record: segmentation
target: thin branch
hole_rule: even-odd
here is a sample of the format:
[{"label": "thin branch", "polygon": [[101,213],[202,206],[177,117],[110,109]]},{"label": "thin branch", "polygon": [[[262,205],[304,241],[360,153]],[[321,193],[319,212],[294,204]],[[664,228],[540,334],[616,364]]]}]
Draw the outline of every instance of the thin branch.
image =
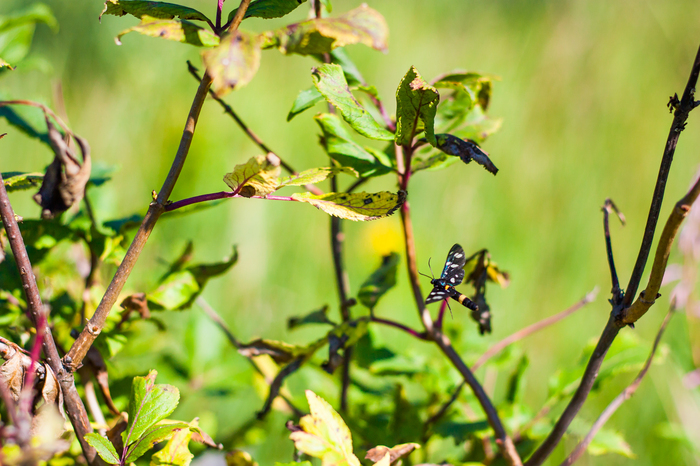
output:
[{"label": "thin branch", "polygon": [[261,410],[257,414],[257,419],[263,419],[269,412],[272,406],[273,401],[277,397],[285,379],[299,369],[304,361],[304,357],[300,357],[289,363],[280,370],[270,385],[268,396]]},{"label": "thin branch", "polygon": [[570,466],[581,456],[598,432],[621,405],[633,395],[648,371],[650,367],[656,352],[665,329],[674,313],[674,309],[672,305],[657,333],[651,352],[644,365],[633,382],[622,391],[604,410],[595,422],[586,436],[577,446],[571,454],[561,464],[561,466]]},{"label": "thin branch", "polygon": [[165,210],[164,206],[171,194],[184,165],[192,140],[199,115],[212,81],[206,73],[199,86],[189,113],[187,119],[179,147],[170,170],[162,187],[155,200],[151,204],[122,262],[119,266],[102,299],[94,314],[72,346],[65,358],[65,362],[74,370],[80,365],[88,350],[101,331],[112,308],[116,302],[148,239],[157,221]]},{"label": "thin branch", "polygon": [[[67,412],[88,463],[92,464],[100,461],[94,449],[85,441],[84,436],[88,433],[92,432],[85,408],[79,396],[75,387],[73,374],[65,369],[59,356],[50,328],[46,324],[42,346],[47,362],[55,374],[63,392]],[[40,319],[44,318],[44,308],[23,239],[19,228],[4,185],[4,181],[0,174],[0,214],[20,275],[27,300],[28,310],[36,327],[40,323]]]},{"label": "thin branch", "polygon": [[232,21],[230,25],[228,25],[227,32],[231,33],[238,29],[239,26],[245,16],[245,14],[251,1],[252,0],[241,0],[241,2]]},{"label": "thin branch", "polygon": [[[577,390],[547,438],[526,462],[526,466],[539,466],[548,458],[565,433],[568,427],[580,410],[592,388],[607,352],[622,327],[629,323],[633,323],[644,314],[656,299],[657,287],[647,287],[648,294],[642,293],[632,307],[627,308],[635,297],[650,250],[663,198],[666,182],[679,136],[685,125],[689,112],[698,105],[693,99],[694,91],[700,72],[700,49],[699,47],[682,100],[674,96],[668,104],[675,109],[674,118],[663,155],[641,247],[622,302],[613,308],[602,334],[585,370]],[[657,250],[655,263],[663,260],[665,265],[664,251],[671,245],[665,243],[670,235],[675,236],[675,231],[666,231],[673,228],[669,220]],[[671,215],[680,214],[678,204]],[[652,274],[660,272],[656,265],[652,270]],[[652,276],[648,285],[652,285],[652,278],[656,281],[656,277]],[[651,294],[650,300],[643,299]]]},{"label": "thin branch", "polygon": [[221,25],[222,11],[225,0],[217,0],[217,6],[216,17],[215,30],[218,31],[221,29]]},{"label": "thin branch", "polygon": [[419,339],[426,341],[430,341],[430,339],[425,332],[419,332],[409,327],[397,322],[389,320],[376,317],[372,315],[370,317],[370,321],[389,326],[396,328],[405,332]]},{"label": "thin branch", "polygon": [[222,199],[236,198],[255,199],[279,201],[300,202],[290,196],[273,196],[269,195],[265,196],[256,196],[246,197],[237,192],[227,191],[221,191],[223,192],[211,193],[192,197],[170,203],[164,206],[164,212],[169,212],[191,205],[199,203]]},{"label": "thin branch", "polygon": [[688,193],[680,200],[676,204],[667,221],[658,244],[651,272],[646,289],[640,295],[636,301],[624,312],[622,320],[625,324],[634,323],[644,315],[654,303],[658,296],[658,292],[661,286],[673,242],[677,234],[681,224],[688,214],[692,206],[700,193],[700,179],[698,179]]},{"label": "thin branch", "polygon": [[11,100],[9,101],[0,101],[0,107],[11,105],[23,105],[36,107],[42,109],[43,113],[50,115],[54,119],[64,132],[72,134],[72,132],[62,119],[58,116],[48,107],[43,104],[36,102],[24,100]]},{"label": "thin branch", "polygon": [[636,294],[652,245],[654,235],[662,204],[666,183],[680,133],[685,127],[689,112],[698,105],[694,98],[694,94],[700,72],[700,47],[694,61],[688,81],[680,102],[675,94],[669,103],[671,108],[675,110],[674,117],[665,147],[653,196],[639,254],[629,281],[623,303],[625,307],[629,306],[635,298]]},{"label": "thin branch", "polygon": [[578,302],[567,309],[533,324],[514,333],[503,339],[489,348],[471,367],[472,371],[475,371],[491,358],[510,345],[528,336],[554,324],[559,321],[569,316],[585,306],[596,298],[598,291],[597,287],[586,295]]},{"label": "thin branch", "polygon": [[618,209],[612,200],[609,198],[606,199],[602,210],[604,214],[604,221],[603,221],[607,255],[611,276],[612,287],[611,292],[612,294],[613,306],[617,306],[620,302],[622,298],[622,291],[620,287],[617,272],[615,267],[609,224],[609,216],[611,210],[615,212],[620,220],[623,226],[625,225],[625,219],[623,214]]}]

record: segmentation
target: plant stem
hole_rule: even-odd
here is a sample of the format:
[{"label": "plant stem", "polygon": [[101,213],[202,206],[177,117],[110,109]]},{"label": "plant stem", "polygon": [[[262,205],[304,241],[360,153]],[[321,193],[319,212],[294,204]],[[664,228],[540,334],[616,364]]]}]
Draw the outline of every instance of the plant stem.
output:
[{"label": "plant stem", "polygon": [[393,327],[401,330],[419,339],[426,341],[430,341],[430,339],[425,332],[419,332],[413,329],[398,322],[393,321],[376,317],[372,315],[370,317],[370,321]]},{"label": "plant stem", "polygon": [[[49,326],[45,324],[42,345],[47,362],[55,374],[63,392],[67,414],[72,424],[81,446],[83,452],[89,464],[97,464],[102,463],[94,449],[85,441],[84,436],[92,431],[85,408],[75,387],[73,373],[65,369],[60,358]],[[46,315],[26,248],[4,185],[4,181],[0,174],[0,214],[20,275],[27,300],[28,310],[36,327],[41,319],[45,319]]]},{"label": "plant stem", "polygon": [[216,28],[215,28],[217,32],[221,29],[221,25],[222,11],[224,3],[225,0],[218,0],[217,2],[216,21],[215,26],[216,24]]},{"label": "plant stem", "polygon": [[674,117],[665,147],[658,175],[640,250],[628,285],[625,292],[623,303],[625,307],[629,306],[635,298],[636,294],[652,245],[653,239],[663,200],[666,183],[680,133],[685,127],[689,112],[696,107],[697,103],[694,99],[694,94],[700,72],[700,47],[695,58],[687,84],[681,100],[677,102],[677,96],[669,102],[675,108]]},{"label": "plant stem", "polygon": [[158,219],[165,210],[164,206],[172,192],[183,167],[190,148],[197,121],[212,80],[206,73],[199,86],[189,113],[187,119],[179,147],[169,172],[163,185],[155,200],[151,204],[122,262],[119,266],[102,299],[94,314],[70,349],[65,359],[65,363],[71,366],[73,371],[80,365],[88,350],[101,331],[109,314],[126,282]]},{"label": "plant stem", "polygon": [[[617,272],[615,266],[609,224],[609,216],[611,209],[620,214],[612,200],[608,198],[602,208],[604,215],[603,223],[606,246],[607,257],[610,270],[612,286],[611,291],[612,295],[613,305],[616,306],[619,304],[622,297],[622,292],[620,288]],[[624,217],[621,217],[624,226]]]},{"label": "plant stem", "polygon": [[561,466],[570,466],[581,456],[598,432],[621,405],[633,395],[648,371],[650,367],[665,329],[674,313],[673,304],[660,327],[655,338],[652,349],[644,365],[632,383],[628,386],[608,405],[595,422],[586,436],[577,446],[571,454],[561,464]]},{"label": "plant stem", "polygon": [[231,33],[238,29],[239,26],[245,16],[245,14],[251,1],[252,0],[242,0],[231,23],[228,27],[227,30],[228,33]]}]

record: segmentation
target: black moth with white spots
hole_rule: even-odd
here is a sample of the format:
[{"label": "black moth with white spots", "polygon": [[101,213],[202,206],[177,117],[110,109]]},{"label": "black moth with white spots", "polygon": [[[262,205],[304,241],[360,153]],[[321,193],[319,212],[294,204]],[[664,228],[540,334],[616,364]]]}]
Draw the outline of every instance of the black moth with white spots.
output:
[{"label": "black moth with white spots", "polygon": [[433,288],[426,299],[425,303],[427,304],[451,298],[471,310],[477,311],[478,307],[474,302],[465,295],[457,291],[455,287],[462,283],[465,273],[463,269],[466,262],[466,257],[463,249],[459,244],[455,244],[449,252],[440,278],[435,278],[431,280]]}]

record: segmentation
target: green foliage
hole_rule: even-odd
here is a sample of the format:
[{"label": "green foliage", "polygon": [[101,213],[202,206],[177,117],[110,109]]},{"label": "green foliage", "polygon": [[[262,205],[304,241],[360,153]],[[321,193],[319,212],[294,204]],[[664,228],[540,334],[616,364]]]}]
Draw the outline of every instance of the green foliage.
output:
[{"label": "green foliage", "polygon": [[39,173],[29,173],[10,172],[6,173],[2,173],[4,184],[8,192],[30,189],[38,187],[43,179],[43,174]]},{"label": "green foliage", "polygon": [[54,32],[58,32],[58,23],[51,10],[48,6],[42,3],[35,3],[10,15],[0,16],[0,74],[6,69],[13,69],[21,63],[29,53],[35,29],[37,24],[47,24]]},{"label": "green foliage", "polygon": [[400,257],[398,253],[393,253],[383,257],[380,267],[368,277],[362,285],[358,293],[359,300],[362,304],[370,309],[374,309],[379,299],[388,291],[396,285],[396,275]]},{"label": "green foliage", "polygon": [[368,138],[388,141],[394,138],[393,134],[388,131],[375,121],[365,108],[356,100],[349,88],[342,69],[339,65],[330,64],[317,66],[311,73],[317,90],[325,97],[328,102],[338,109],[344,120],[358,133]]},{"label": "green foliage", "polygon": [[433,146],[437,145],[434,130],[434,121],[440,96],[437,90],[424,81],[415,67],[411,67],[399,84],[396,95],[397,107],[396,138],[396,144],[403,146],[411,143],[416,134],[424,132],[426,138]]},{"label": "green foliage", "polygon": [[[255,17],[267,19],[282,17],[290,13],[307,0],[253,0],[246,11],[244,18]],[[229,12],[228,21],[232,21],[238,9],[237,8]]]},{"label": "green foliage", "polygon": [[397,193],[384,192],[370,193],[363,192],[346,194],[340,193],[331,193],[320,195],[315,195],[311,193],[296,193],[291,196],[294,200],[308,203],[333,216],[355,221],[365,221],[374,220],[391,215],[402,205],[405,199],[405,193],[401,191]]},{"label": "green foliage", "polygon": [[140,24],[124,30],[116,36],[115,40],[117,44],[121,44],[121,37],[131,32],[136,32],[144,35],[188,44],[201,47],[211,47],[219,45],[219,37],[214,33],[187,20],[169,19],[160,19],[146,15],[142,15]]},{"label": "green foliage", "polygon": [[145,16],[153,18],[164,19],[170,19],[179,18],[182,20],[197,20],[210,22],[206,16],[197,10],[181,5],[163,2],[135,0],[107,0],[104,5],[100,18],[104,15],[122,16],[129,14],[141,19]]}]

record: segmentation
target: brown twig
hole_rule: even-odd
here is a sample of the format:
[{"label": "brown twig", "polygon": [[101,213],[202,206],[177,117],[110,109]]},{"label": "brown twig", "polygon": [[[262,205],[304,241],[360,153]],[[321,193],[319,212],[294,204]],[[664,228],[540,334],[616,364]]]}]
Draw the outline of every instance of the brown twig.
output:
[{"label": "brown twig", "polygon": [[[632,307],[627,308],[635,297],[652,243],[664,194],[665,186],[680,132],[684,129],[688,114],[697,104],[693,98],[695,88],[700,72],[700,49],[699,47],[682,99],[672,98],[669,104],[675,111],[673,121],[664,151],[640,251],[622,302],[613,308],[602,334],[585,370],[578,388],[547,438],[526,462],[526,466],[539,466],[549,457],[582,407],[595,382],[600,368],[608,350],[622,327],[639,319],[655,301],[657,289],[646,287],[655,294],[642,293]],[[663,259],[665,268],[664,250],[669,248],[675,232],[668,231],[669,235],[663,235],[657,248],[656,262]],[[677,215],[678,203],[671,216]],[[673,227],[668,219],[667,227]],[[650,300],[643,299],[651,294]],[[651,276],[649,284],[653,285]]]},{"label": "brown twig", "polygon": [[644,365],[632,383],[628,386],[607,406],[592,426],[590,430],[583,440],[579,443],[572,453],[561,464],[561,466],[570,466],[581,456],[598,432],[619,407],[634,394],[650,367],[660,342],[663,333],[674,313],[673,304],[658,331],[649,356]]},{"label": "brown twig", "polygon": [[673,242],[676,236],[681,224],[690,211],[691,207],[698,197],[700,193],[700,179],[698,179],[688,193],[680,200],[676,204],[667,221],[658,244],[652,268],[646,289],[642,292],[638,298],[624,313],[623,322],[626,324],[634,323],[645,314],[654,303],[657,297],[664,275]]},{"label": "brown twig", "polygon": [[490,347],[471,367],[472,371],[475,371],[483,365],[484,363],[510,345],[559,321],[569,316],[582,308],[596,298],[598,291],[597,287],[586,295],[578,302],[567,309],[524,328],[512,334]]},{"label": "brown twig", "polygon": [[614,257],[612,248],[612,244],[609,225],[609,216],[612,211],[616,213],[623,226],[625,225],[625,219],[623,214],[618,209],[612,200],[609,198],[606,199],[602,210],[604,214],[604,221],[603,221],[607,255],[611,276],[612,287],[611,290],[613,303],[613,306],[617,306],[620,302],[622,298],[622,291],[620,287],[617,273],[614,262]]},{"label": "brown twig", "polygon": [[162,187],[155,200],[151,204],[122,262],[119,266],[102,299],[94,314],[72,346],[65,358],[65,362],[74,370],[80,365],[88,350],[101,331],[112,308],[115,304],[129,276],[159,217],[164,211],[164,206],[170,196],[184,165],[192,140],[199,115],[212,81],[207,73],[201,81],[189,113],[187,119],[179,147],[170,170]]},{"label": "brown twig", "polygon": [[[94,449],[85,441],[84,436],[88,433],[92,432],[84,405],[75,388],[73,373],[65,369],[60,359],[50,327],[46,325],[45,330],[45,336],[42,340],[43,349],[47,362],[56,375],[63,393],[68,416],[73,426],[87,461],[91,464],[100,462]],[[0,174],[0,214],[20,275],[27,300],[28,309],[35,326],[43,316],[44,309],[27,251],[4,185],[4,181]]]},{"label": "brown twig", "polygon": [[240,4],[233,19],[227,29],[227,33],[231,33],[238,29],[239,26],[245,16],[245,14],[251,1],[252,0],[241,0]]}]

